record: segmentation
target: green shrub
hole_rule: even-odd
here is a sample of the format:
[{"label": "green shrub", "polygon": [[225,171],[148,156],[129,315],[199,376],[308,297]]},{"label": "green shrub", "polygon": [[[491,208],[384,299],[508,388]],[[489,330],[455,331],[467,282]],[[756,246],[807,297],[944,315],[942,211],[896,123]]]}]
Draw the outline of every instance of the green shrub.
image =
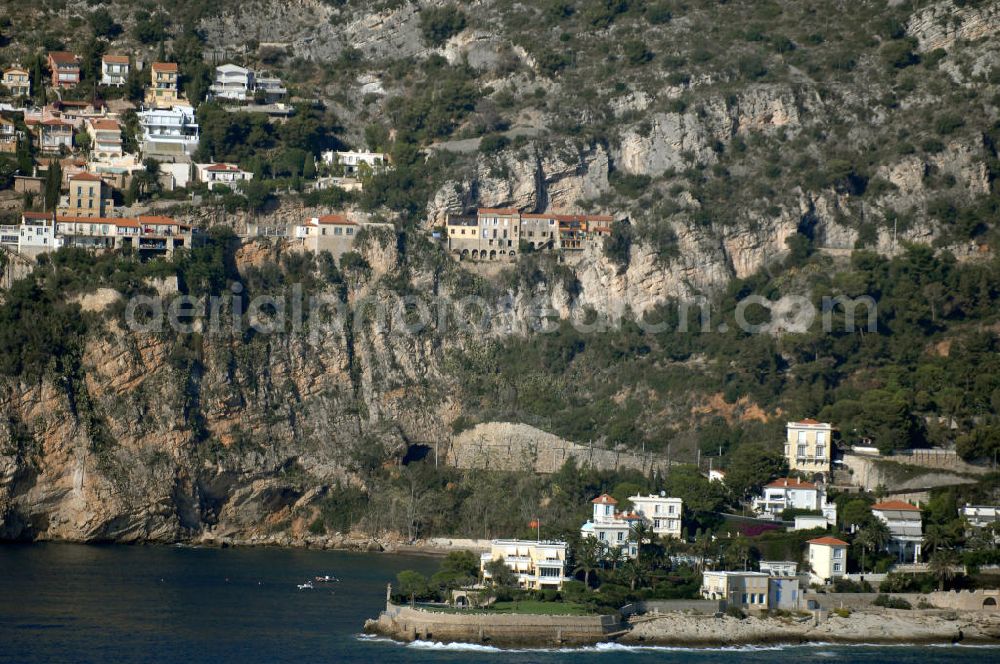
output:
[{"label": "green shrub", "polygon": [[876,606],[893,609],[904,610],[909,610],[913,608],[907,600],[898,597],[894,597],[884,594],[879,594],[872,603]]},{"label": "green shrub", "polygon": [[725,614],[730,617],[736,618],[741,620],[747,618],[746,613],[738,606],[732,605],[727,607]]},{"label": "green shrub", "polygon": [[848,618],[851,614],[850,609],[844,608],[837,608],[833,610],[833,613],[839,617],[844,618]]},{"label": "green shrub", "polygon": [[443,45],[446,41],[463,30],[467,24],[466,15],[459,9],[452,5],[440,7],[430,7],[422,10],[419,18],[421,32],[426,42],[435,47]]}]

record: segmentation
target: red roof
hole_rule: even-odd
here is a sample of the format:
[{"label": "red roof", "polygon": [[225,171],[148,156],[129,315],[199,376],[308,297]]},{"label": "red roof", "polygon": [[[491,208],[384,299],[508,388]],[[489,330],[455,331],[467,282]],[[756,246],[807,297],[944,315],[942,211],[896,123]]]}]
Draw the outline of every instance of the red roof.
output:
[{"label": "red roof", "polygon": [[804,482],[796,478],[780,478],[766,485],[767,488],[782,488],[805,489],[816,489],[816,485],[806,482]]},{"label": "red roof", "polygon": [[51,213],[41,212],[26,211],[22,213],[22,217],[26,219],[48,219],[52,217]]},{"label": "red roof", "polygon": [[120,125],[116,120],[110,119],[98,119],[91,121],[91,125],[97,130],[120,131]]},{"label": "red roof", "polygon": [[496,215],[514,215],[519,214],[519,210],[515,208],[501,208],[497,209],[485,208],[479,208],[478,213],[482,215],[487,215],[491,214]]},{"label": "red roof", "polygon": [[345,216],[340,214],[332,214],[330,215],[326,215],[316,218],[317,223],[323,225],[333,224],[334,225],[356,225],[356,223]]},{"label": "red roof", "polygon": [[227,171],[231,172],[240,171],[240,169],[237,165],[231,164],[220,163],[216,163],[206,168],[206,170],[211,171]]},{"label": "red roof", "polygon": [[177,63],[154,62],[152,65],[152,69],[155,71],[172,72],[178,72],[178,67]]},{"label": "red roof", "polygon": [[920,511],[920,508],[903,501],[888,501],[886,502],[878,503],[871,506],[871,510],[889,511],[893,510],[900,511]]},{"label": "red roof", "polygon": [[73,53],[60,51],[55,51],[48,54],[50,59],[57,64],[77,64],[78,60],[77,56]]},{"label": "red roof", "polygon": [[178,223],[172,217],[153,215],[139,215],[138,219],[139,223],[149,224],[170,225],[184,225]]},{"label": "red roof", "polygon": [[86,172],[81,172],[72,176],[69,180],[78,180],[98,182],[103,181],[99,176]]},{"label": "red roof", "polygon": [[810,418],[805,418],[805,419],[795,422],[792,424],[809,425],[815,425],[824,424],[817,420]]},{"label": "red roof", "polygon": [[122,64],[129,64],[129,57],[120,55],[104,55],[102,59],[105,63]]},{"label": "red roof", "polygon": [[74,125],[70,123],[57,118],[52,118],[41,121],[41,124],[48,126],[62,126],[73,127]]},{"label": "red roof", "polygon": [[807,541],[808,544],[813,544],[829,546],[848,546],[848,543],[836,538],[827,536]]},{"label": "red roof", "polygon": [[592,503],[597,504],[607,504],[616,505],[617,501],[609,495],[605,493],[592,500]]}]

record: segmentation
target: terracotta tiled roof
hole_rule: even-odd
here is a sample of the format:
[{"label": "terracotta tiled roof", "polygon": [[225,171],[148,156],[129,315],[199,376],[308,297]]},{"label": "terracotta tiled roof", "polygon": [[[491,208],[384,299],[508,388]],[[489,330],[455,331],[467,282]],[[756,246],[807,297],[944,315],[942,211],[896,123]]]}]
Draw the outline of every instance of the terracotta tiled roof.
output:
[{"label": "terracotta tiled roof", "polygon": [[60,51],[55,51],[48,54],[52,61],[57,64],[77,64],[78,60],[77,56],[73,53]]},{"label": "terracotta tiled roof", "polygon": [[104,62],[114,64],[129,64],[129,57],[121,55],[104,55],[102,59]]},{"label": "terracotta tiled roof", "polygon": [[841,540],[833,537],[827,536],[807,541],[808,544],[813,544],[831,546],[846,546],[849,544]]},{"label": "terracotta tiled roof", "polygon": [[782,488],[805,489],[816,489],[816,487],[813,483],[804,482],[796,478],[780,478],[766,485],[767,488]]},{"label": "terracotta tiled roof", "polygon": [[479,208],[477,212],[481,215],[515,215],[519,213],[519,210],[512,208],[501,208],[497,209],[485,208]]},{"label": "terracotta tiled roof", "polygon": [[137,220],[141,223],[148,224],[171,225],[183,225],[176,222],[172,217],[153,215],[140,215]]},{"label": "terracotta tiled roof", "polygon": [[597,504],[606,504],[615,505],[617,504],[617,500],[605,493],[592,500],[592,503]]},{"label": "terracotta tiled roof", "polygon": [[99,119],[91,121],[91,125],[97,130],[117,131],[121,129],[120,125],[116,120],[110,119]]},{"label": "terracotta tiled roof", "polygon": [[51,118],[44,120],[40,123],[47,126],[66,126],[70,127],[74,126],[72,123],[64,121],[58,118]]},{"label": "terracotta tiled roof", "polygon": [[815,425],[824,424],[817,420],[810,418],[805,418],[805,419],[795,422],[792,424],[807,425]]},{"label": "terracotta tiled roof", "polygon": [[240,171],[240,168],[234,164],[216,163],[206,168],[206,170],[216,172],[235,172]]},{"label": "terracotta tiled roof", "polygon": [[26,219],[49,219],[53,216],[51,213],[41,212],[26,211],[22,213],[22,217]]},{"label": "terracotta tiled roof", "polygon": [[887,502],[878,503],[871,506],[871,510],[890,511],[894,510],[899,511],[920,511],[920,508],[903,501],[885,501]]},{"label": "terracotta tiled roof", "polygon": [[178,67],[177,63],[154,62],[152,65],[152,71],[173,72],[178,72]]},{"label": "terracotta tiled roof", "polygon": [[11,67],[4,70],[4,74],[12,73],[27,74],[29,73],[27,69],[24,69],[20,67]]},{"label": "terracotta tiled roof", "polygon": [[317,223],[323,225],[356,225],[356,223],[348,218],[344,215],[336,214],[330,214],[332,215],[327,215],[316,218]]},{"label": "terracotta tiled roof", "polygon": [[74,175],[69,179],[75,181],[77,180],[99,182],[102,181],[100,177],[96,175],[86,172],[82,172]]}]

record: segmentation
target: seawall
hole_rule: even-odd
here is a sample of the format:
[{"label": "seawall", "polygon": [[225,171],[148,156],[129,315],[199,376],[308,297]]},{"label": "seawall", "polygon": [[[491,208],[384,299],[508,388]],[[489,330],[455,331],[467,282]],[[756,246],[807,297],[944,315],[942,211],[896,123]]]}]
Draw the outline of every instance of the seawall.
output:
[{"label": "seawall", "polygon": [[472,612],[450,613],[424,610],[389,603],[378,619],[366,621],[365,632],[404,641],[419,640],[489,644],[502,646],[537,647],[587,645],[609,640],[620,634],[624,628],[618,616],[574,616],[477,613]]}]

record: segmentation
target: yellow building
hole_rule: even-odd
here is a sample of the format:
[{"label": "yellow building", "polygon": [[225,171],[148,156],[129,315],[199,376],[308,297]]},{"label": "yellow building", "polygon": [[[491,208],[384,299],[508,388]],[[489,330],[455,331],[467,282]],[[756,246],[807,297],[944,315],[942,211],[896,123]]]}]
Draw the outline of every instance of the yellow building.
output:
[{"label": "yellow building", "polygon": [[806,473],[829,473],[831,468],[833,426],[828,423],[822,423],[812,419],[807,419],[800,421],[787,423],[786,428],[787,434],[785,448],[785,454],[790,470]]},{"label": "yellow building", "polygon": [[146,103],[149,107],[160,109],[173,107],[178,101],[178,79],[179,71],[177,63],[168,63],[154,62],[151,66],[151,86],[146,93]]},{"label": "yellow building", "polygon": [[517,578],[519,587],[531,590],[554,589],[561,589],[565,581],[569,580],[565,575],[565,570],[567,546],[565,542],[518,540],[494,540],[491,544],[491,552],[481,554],[480,570],[485,582],[492,578],[486,567],[488,563],[501,559]]},{"label": "yellow building", "polygon": [[827,536],[807,541],[808,546],[809,564],[811,569],[810,578],[810,583],[826,584],[838,577],[843,576],[846,572],[848,543],[836,538]]},{"label": "yellow building", "polygon": [[2,82],[12,97],[29,97],[31,93],[30,73],[25,69],[20,67],[12,67],[3,71]]},{"label": "yellow building", "polygon": [[102,179],[96,175],[86,172],[81,172],[71,177],[69,181],[69,192],[66,206],[59,212],[80,217],[103,217],[110,212],[113,202],[109,189]]}]

